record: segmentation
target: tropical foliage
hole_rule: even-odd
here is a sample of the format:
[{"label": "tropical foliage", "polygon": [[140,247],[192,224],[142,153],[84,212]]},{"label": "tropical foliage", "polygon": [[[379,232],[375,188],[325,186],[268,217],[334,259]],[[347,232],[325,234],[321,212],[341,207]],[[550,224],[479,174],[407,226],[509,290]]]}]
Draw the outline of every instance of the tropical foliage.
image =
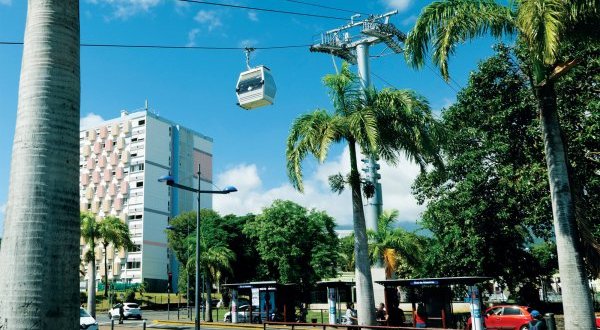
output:
[{"label": "tropical foliage", "polygon": [[256,249],[260,257],[260,263],[258,267],[258,278],[265,280],[276,280],[281,283],[298,283],[306,298],[318,280],[335,276],[337,272],[337,251],[338,239],[334,230],[335,224],[334,219],[323,212],[308,210],[301,206],[290,201],[275,200],[271,206],[263,209],[262,213],[246,224],[244,232],[249,238],[257,242]]},{"label": "tropical foliage", "polygon": [[374,306],[373,290],[369,263],[366,229],[361,190],[362,181],[357,166],[358,146],[365,156],[378,156],[390,163],[395,163],[401,154],[423,166],[428,162],[437,160],[437,143],[440,136],[439,128],[432,116],[425,100],[411,91],[387,89],[380,92],[372,90],[361,92],[356,76],[350,72],[348,65],[344,63],[339,74],[328,75],[324,77],[323,82],[329,89],[335,112],[330,113],[323,109],[318,109],[313,112],[301,116],[294,121],[288,137],[286,153],[288,176],[293,186],[303,192],[302,163],[307,155],[312,154],[320,163],[326,159],[331,143],[346,142],[350,153],[350,173],[346,176],[339,174],[330,179],[334,191],[341,192],[346,184],[350,185],[352,200],[355,247],[355,258],[359,324],[374,324],[374,315],[370,306]]},{"label": "tropical foliage", "polygon": [[597,27],[600,21],[598,2],[593,0],[562,1],[558,0],[521,0],[505,5],[489,0],[440,0],[427,5],[421,13],[414,28],[408,35],[406,52],[409,62],[418,67],[425,62],[429,46],[433,46],[433,61],[440,69],[443,76],[448,79],[448,59],[459,43],[489,33],[496,38],[509,34],[515,34],[527,61],[526,72],[531,83],[540,120],[541,134],[543,138],[550,189],[550,193],[561,278],[566,328],[580,327],[593,328],[593,321],[591,317],[593,310],[591,298],[587,291],[586,276],[579,246],[580,242],[575,214],[573,188],[570,182],[565,143],[562,137],[557,110],[556,81],[584,59],[577,52],[561,54],[564,44],[570,41],[589,41],[598,39]]},{"label": "tropical foliage", "polygon": [[403,278],[410,278],[410,276],[415,274],[416,270],[420,268],[421,260],[424,256],[426,243],[426,238],[407,231],[397,225],[397,220],[400,213],[396,210],[385,210],[379,218],[377,224],[377,230],[368,232],[370,242],[369,247],[372,262],[382,261],[384,267],[386,279],[394,278],[399,275]]},{"label": "tropical foliage", "polygon": [[[115,252],[115,253],[121,249],[130,249],[134,246],[129,234],[129,226],[118,218],[113,216],[107,216],[102,218],[97,225],[97,233],[104,250],[104,267],[105,275],[104,273],[105,287],[105,297],[108,297],[108,264],[107,260],[108,252],[107,248],[110,244]],[[94,272],[94,269],[90,270]]]},{"label": "tropical foliage", "polygon": [[81,226],[81,236],[87,247],[87,252],[82,256],[82,260],[84,263],[88,263],[88,268],[87,307],[88,311],[94,318],[96,314],[95,312],[96,306],[95,307],[96,292],[96,260],[95,256],[96,242],[99,238],[98,227],[98,223],[94,214],[90,212],[83,212],[80,214]]}]

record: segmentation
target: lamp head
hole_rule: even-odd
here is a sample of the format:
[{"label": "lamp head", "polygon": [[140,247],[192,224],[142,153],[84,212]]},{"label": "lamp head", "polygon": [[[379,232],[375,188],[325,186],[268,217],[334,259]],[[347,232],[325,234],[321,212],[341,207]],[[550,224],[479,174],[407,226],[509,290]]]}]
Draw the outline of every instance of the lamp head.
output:
[{"label": "lamp head", "polygon": [[158,182],[164,182],[168,185],[172,185],[174,182],[174,180],[173,176],[169,175],[165,175],[158,178]]},{"label": "lamp head", "polygon": [[170,225],[169,225],[165,227],[165,229],[175,231],[175,227],[174,227]]},{"label": "lamp head", "polygon": [[238,191],[236,187],[232,186],[228,186],[223,189],[223,192],[229,194],[227,193],[236,192]]}]

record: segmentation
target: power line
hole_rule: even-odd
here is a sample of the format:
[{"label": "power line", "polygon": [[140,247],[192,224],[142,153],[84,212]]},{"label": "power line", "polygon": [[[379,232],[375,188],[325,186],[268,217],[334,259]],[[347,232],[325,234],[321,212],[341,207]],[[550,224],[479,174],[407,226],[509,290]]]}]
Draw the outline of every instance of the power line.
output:
[{"label": "power line", "polygon": [[367,16],[370,16],[371,14],[345,9],[327,6],[313,3],[306,2],[295,0],[286,0],[284,1],[295,3],[321,8],[334,10],[344,12],[355,14],[359,14]]},{"label": "power line", "polygon": [[206,1],[194,0],[176,0],[178,1],[190,3],[209,5],[216,6],[233,8],[260,11],[285,14],[301,16],[331,19],[347,21],[350,19],[341,17],[322,15],[305,13],[289,11],[280,10],[265,8],[254,7],[237,5],[229,4],[218,3]]},{"label": "power line", "polygon": [[[248,47],[228,47],[206,46],[186,46],[164,45],[144,45],[122,44],[105,44],[85,43],[81,43],[80,46],[83,47],[91,47],[114,48],[127,48],[150,49],[170,49],[193,50],[244,50]],[[254,49],[261,50],[276,50],[281,49],[302,48],[306,48],[310,47],[310,44],[306,44],[302,45],[289,45],[273,46],[253,47]],[[23,42],[0,41],[0,45],[23,45]]]}]

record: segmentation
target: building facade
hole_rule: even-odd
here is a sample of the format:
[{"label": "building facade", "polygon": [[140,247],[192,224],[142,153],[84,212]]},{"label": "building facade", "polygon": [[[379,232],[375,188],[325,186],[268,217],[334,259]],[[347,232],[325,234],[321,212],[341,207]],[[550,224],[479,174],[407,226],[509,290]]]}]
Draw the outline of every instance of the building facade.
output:
[{"label": "building facade", "polygon": [[[191,192],[172,188],[158,181],[158,177],[169,174],[174,176],[177,183],[197,188],[199,178],[202,189],[210,189],[212,182],[212,139],[190,129],[185,128],[148,111],[141,111],[129,114],[123,110],[121,116],[90,127],[82,127],[80,134],[80,210],[94,213],[100,219],[109,215],[118,217],[128,225],[134,249],[116,251],[109,245],[105,252],[102,244],[98,244],[95,252],[96,266],[96,279],[98,283],[105,277],[104,252],[108,261],[107,274],[109,281],[127,283],[147,283],[148,290],[157,292],[166,291],[169,271],[173,274],[171,288],[177,288],[177,263],[167,249],[166,228],[171,218],[182,212],[196,210],[196,195]],[[86,263],[82,268],[85,274],[81,279],[81,288],[85,287],[90,269]],[[208,195],[202,197],[202,208],[212,208],[212,197]],[[81,245],[82,256],[88,250],[82,240]],[[199,164],[201,169],[201,178],[197,174]]]}]

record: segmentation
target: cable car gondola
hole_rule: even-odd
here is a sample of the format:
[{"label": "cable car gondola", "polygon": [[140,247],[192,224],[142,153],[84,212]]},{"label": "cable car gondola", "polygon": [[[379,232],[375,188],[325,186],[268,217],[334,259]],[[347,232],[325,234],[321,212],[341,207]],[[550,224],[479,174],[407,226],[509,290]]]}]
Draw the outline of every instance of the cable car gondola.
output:
[{"label": "cable car gondola", "polygon": [[250,53],[255,49],[251,48],[246,48],[246,62],[248,70],[241,73],[238,80],[236,88],[236,92],[239,106],[247,110],[250,110],[267,105],[272,105],[276,94],[276,85],[269,68],[263,65],[252,68],[250,67],[249,62]]}]

